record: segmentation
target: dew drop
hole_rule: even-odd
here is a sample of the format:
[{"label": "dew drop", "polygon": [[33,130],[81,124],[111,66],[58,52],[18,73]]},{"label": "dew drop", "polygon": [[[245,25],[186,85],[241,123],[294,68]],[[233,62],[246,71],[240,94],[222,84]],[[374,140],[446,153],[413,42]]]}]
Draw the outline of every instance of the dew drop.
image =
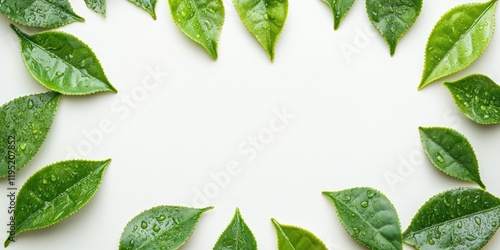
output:
[{"label": "dew drop", "polygon": [[50,179],[52,180],[50,181],[54,181],[53,182],[57,180],[57,177],[55,175],[51,175]]},{"label": "dew drop", "polygon": [[202,36],[199,34],[197,34],[196,37],[199,38]]},{"label": "dew drop", "polygon": [[165,215],[161,215],[155,219],[158,221],[162,221],[166,219],[166,216]]},{"label": "dew drop", "polygon": [[45,179],[43,179],[42,182],[43,184],[47,184],[49,182]]},{"label": "dew drop", "polygon": [[358,234],[359,234],[360,230],[359,229],[355,227],[354,230],[355,233]]},{"label": "dew drop", "polygon": [[187,14],[185,11],[181,11],[181,16],[185,17]]},{"label": "dew drop", "polygon": [[148,224],[144,221],[141,222],[141,227],[142,229],[146,229],[148,226]]},{"label": "dew drop", "polygon": [[367,196],[370,200],[371,199],[375,196],[375,193],[373,191],[369,190],[367,192]]},{"label": "dew drop", "polygon": [[34,103],[33,100],[30,99],[28,102],[28,108],[31,109],[34,107]]},{"label": "dew drop", "polygon": [[497,222],[492,222],[491,225],[493,227],[497,227]]},{"label": "dew drop", "polygon": [[465,107],[469,107],[469,103],[467,102],[463,102],[463,104]]},{"label": "dew drop", "polygon": [[481,225],[481,218],[477,217],[475,217],[475,221],[477,225]]},{"label": "dew drop", "polygon": [[158,225],[154,225],[153,227],[153,231],[155,232],[159,232],[160,231],[160,227]]},{"label": "dew drop", "polygon": [[467,240],[472,241],[476,240],[476,237],[472,235],[467,235],[466,238]]},{"label": "dew drop", "polygon": [[139,228],[137,227],[139,226],[135,225],[134,224],[133,231],[135,231]]},{"label": "dew drop", "polygon": [[430,239],[429,242],[430,245],[434,245],[435,243],[436,242],[432,239]]},{"label": "dew drop", "polygon": [[359,204],[364,208],[368,207],[368,202],[366,201],[364,201]]},{"label": "dew drop", "polygon": [[485,111],[486,110],[486,106],[482,105],[481,104],[481,108],[480,106],[481,110]]},{"label": "dew drop", "polygon": [[461,229],[463,225],[462,222],[458,222],[457,226],[460,230]]},{"label": "dew drop", "polygon": [[440,153],[436,153],[435,156],[436,156],[436,160],[441,163],[443,163],[445,161],[443,157]]},{"label": "dew drop", "polygon": [[26,143],[24,143],[20,145],[20,149],[23,150],[27,149],[26,148]]}]

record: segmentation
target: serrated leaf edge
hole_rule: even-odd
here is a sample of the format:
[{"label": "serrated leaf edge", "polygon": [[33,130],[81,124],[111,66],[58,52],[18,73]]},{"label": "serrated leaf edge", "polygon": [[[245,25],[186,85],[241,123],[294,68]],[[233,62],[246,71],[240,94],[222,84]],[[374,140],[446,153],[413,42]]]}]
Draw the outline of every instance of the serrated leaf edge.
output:
[{"label": "serrated leaf edge", "polygon": [[[229,223],[218,238],[216,242],[216,246],[218,242],[219,242],[226,231],[227,230],[231,227],[233,221],[236,219],[247,228],[253,239],[255,240],[255,237],[253,233],[246,223],[241,215],[239,208],[236,208],[235,214]],[[257,249],[258,249],[257,245],[256,248]]]},{"label": "serrated leaf edge", "polygon": [[157,20],[157,17],[155,11],[156,6],[157,2],[157,0],[154,1],[152,8],[152,10],[150,10],[146,8],[145,7],[138,4],[139,3],[134,2],[131,0],[128,1],[130,2],[144,10],[148,13],[150,14],[153,19],[153,20]]}]

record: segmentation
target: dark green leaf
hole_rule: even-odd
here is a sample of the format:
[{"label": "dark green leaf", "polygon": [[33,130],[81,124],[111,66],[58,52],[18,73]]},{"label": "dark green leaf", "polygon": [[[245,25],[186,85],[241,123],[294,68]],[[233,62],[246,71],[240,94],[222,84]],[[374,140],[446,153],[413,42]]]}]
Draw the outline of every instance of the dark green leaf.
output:
[{"label": "dark green leaf", "polygon": [[397,212],[394,207],[385,195],[374,189],[370,188],[361,187],[335,192],[322,192],[332,201],[336,208],[339,219],[348,233],[357,241],[363,245],[371,249],[384,250],[388,250],[392,249],[401,250],[402,246],[401,228]]},{"label": "dark green leaf", "polygon": [[387,42],[389,46],[391,56],[395,53],[396,47],[398,42],[414,23],[420,14],[422,6],[422,0],[367,0],[366,3],[367,12],[370,20]]},{"label": "dark green leaf", "polygon": [[126,250],[166,249],[164,250],[177,249],[187,241],[194,231],[196,225],[202,214],[213,208],[211,207],[201,209],[173,206],[158,206],[143,212],[132,219],[126,226],[121,236],[119,250]]},{"label": "dark green leaf", "polygon": [[131,2],[145,10],[151,15],[154,20],[156,20],[155,8],[157,1],[158,0],[128,0]]},{"label": "dark green leaf", "polygon": [[436,168],[453,177],[463,180],[474,182],[481,186],[484,189],[485,187],[481,180],[476,156],[471,145],[465,136],[454,130],[447,128],[441,128],[437,127],[429,128],[420,127],[419,130],[424,149],[428,157]]},{"label": "dark green leaf", "polygon": [[0,177],[8,176],[9,168],[15,171],[24,167],[36,154],[42,145],[51,126],[59,103],[60,95],[55,92],[48,92],[43,94],[39,94],[21,97],[7,103],[0,107],[0,132],[2,143],[2,147],[0,147]]},{"label": "dark green leaf", "polygon": [[88,8],[99,14],[100,14],[105,17],[106,15],[106,0],[85,0],[85,2]]},{"label": "dark green leaf", "polygon": [[286,21],[288,9],[288,0],[233,0],[234,5],[245,26],[259,42],[263,46],[272,62],[274,59],[275,45]]},{"label": "dark green leaf", "polygon": [[480,124],[496,124],[500,123],[500,87],[488,77],[483,75],[471,75],[455,82],[447,82],[445,85],[452,95],[457,105],[464,114],[470,119]]},{"label": "dark green leaf", "polygon": [[74,22],[84,22],[85,20],[74,12],[68,0],[3,0],[0,4],[0,12],[13,21],[26,26],[44,28],[53,28],[65,25]]},{"label": "dark green leaf", "polygon": [[250,229],[246,224],[241,216],[239,209],[236,209],[235,215],[230,223],[225,230],[221,235],[218,240],[213,249],[216,250],[257,250],[257,244],[253,234]]},{"label": "dark green leaf", "polygon": [[26,67],[34,78],[47,88],[66,95],[82,95],[105,91],[109,91],[116,92],[116,89],[111,85],[106,77],[98,59],[89,47],[75,37],[65,33],[53,31],[42,32],[31,36],[22,32],[16,27],[12,25],[11,26],[18,36],[20,41],[22,57]]},{"label": "dark green leaf", "polygon": [[276,231],[278,240],[278,250],[308,250],[312,249],[317,250],[327,250],[327,249],[323,242],[312,233],[304,229],[294,226],[285,225],[278,223],[275,219],[271,219]]},{"label": "dark green leaf", "polygon": [[334,30],[337,30],[340,24],[353,4],[355,0],[322,0],[329,5],[332,11],[334,19]]},{"label": "dark green leaf", "polygon": [[438,21],[430,35],[426,47],[425,60],[425,64],[421,82],[418,88],[421,89],[430,83],[436,80],[466,68],[482,54],[491,40],[494,32],[495,24],[495,7],[498,0],[494,0],[484,3],[476,3],[461,5],[450,10]]},{"label": "dark green leaf", "polygon": [[500,200],[492,195],[480,189],[468,188],[461,188],[444,192],[433,197],[424,204],[419,210],[413,219],[410,225],[403,235],[405,243],[420,249],[443,249],[466,250],[474,250],[481,249],[493,236],[497,230],[500,224]]}]

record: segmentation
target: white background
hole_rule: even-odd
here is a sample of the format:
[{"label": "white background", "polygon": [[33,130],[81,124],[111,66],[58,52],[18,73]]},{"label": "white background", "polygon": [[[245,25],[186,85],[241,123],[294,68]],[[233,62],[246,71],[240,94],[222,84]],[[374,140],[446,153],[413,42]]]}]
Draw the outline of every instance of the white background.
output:
[{"label": "white background", "polygon": [[[256,237],[260,249],[276,249],[276,236],[269,218],[311,230],[331,249],[364,249],[344,231],[329,200],[321,192],[364,186],[374,187],[387,195],[396,207],[404,231],[420,206],[433,195],[451,188],[475,185],[455,180],[437,171],[423,155],[417,126],[445,126],[457,129],[468,137],[476,151],[483,180],[490,192],[500,196],[499,168],[500,126],[480,126],[465,118],[456,107],[449,93],[439,81],[418,92],[426,40],[434,25],[443,13],[465,0],[427,1],[417,22],[401,40],[394,57],[390,58],[388,46],[368,21],[363,1],[357,1],[337,31],[333,31],[333,18],[327,5],[320,1],[291,0],[286,24],[277,44],[275,61],[271,64],[265,52],[243,25],[229,0],[225,0],[226,17],[219,43],[219,60],[213,61],[201,46],[189,40],[173,23],[166,0],[159,1],[156,9],[158,20],[154,21],[147,13],[127,1],[108,1],[108,15],[105,19],[87,9],[83,0],[71,1],[76,12],[86,18],[86,23],[74,23],[59,29],[77,36],[94,50],[113,85],[119,90],[118,94],[104,93],[83,97],[62,97],[51,131],[38,154],[17,176],[18,186],[44,165],[78,156],[69,154],[73,149],[84,159],[114,159],[104,176],[101,188],[90,203],[71,217],[49,228],[21,234],[9,248],[14,250],[33,249],[117,249],[121,232],[129,220],[142,211],[158,205],[195,206],[195,190],[203,192],[206,187],[215,185],[210,173],[220,173],[232,160],[240,163],[241,173],[231,177],[229,184],[212,191],[208,204],[216,207],[202,216],[194,234],[182,249],[211,249],[238,207]],[[0,104],[20,96],[47,91],[27,73],[22,61],[16,36],[7,25],[11,22],[2,16],[0,20],[0,79],[1,83]],[[239,148],[247,139],[269,128],[269,123],[275,116],[273,109],[284,110],[295,116],[282,132],[275,133],[273,139],[248,162],[248,154],[241,154]],[[498,59],[500,52],[500,36],[497,32],[485,54],[468,69],[445,79],[452,82],[470,73],[482,73],[499,82]],[[86,132],[98,130],[102,120],[112,122],[113,131],[103,134],[102,140],[92,142],[85,136]],[[1,232],[6,236],[7,198],[2,194],[0,213]],[[165,72],[154,87],[145,90],[143,81],[154,84],[150,70]],[[500,249],[500,239],[498,235],[483,249]],[[346,57],[341,49],[349,46],[356,48],[358,52]],[[5,179],[0,181],[1,192],[7,194]],[[387,176],[400,176],[395,184],[387,180]],[[135,104],[132,108],[124,104],[127,97]],[[21,28],[30,34],[36,30]]]}]

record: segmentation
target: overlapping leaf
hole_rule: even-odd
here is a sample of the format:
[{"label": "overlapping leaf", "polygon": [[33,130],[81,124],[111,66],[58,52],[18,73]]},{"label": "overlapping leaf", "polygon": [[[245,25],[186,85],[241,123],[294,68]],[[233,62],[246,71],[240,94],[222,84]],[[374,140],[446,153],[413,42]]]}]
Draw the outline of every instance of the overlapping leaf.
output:
[{"label": "overlapping leaf", "polygon": [[278,242],[278,250],[308,250],[312,249],[319,250],[327,250],[327,249],[323,242],[312,233],[304,229],[295,226],[285,225],[279,223],[274,219],[271,220],[275,228],[277,234]]},{"label": "overlapping leaf", "polygon": [[244,221],[240,213],[239,209],[236,209],[235,215],[230,223],[225,230],[221,235],[218,240],[213,249],[216,250],[257,250],[257,244],[254,236],[250,229]]},{"label": "overlapping leaf", "polygon": [[334,19],[334,30],[338,29],[340,24],[353,4],[355,0],[322,0],[327,4],[328,4],[332,12]]},{"label": "overlapping leaf", "polygon": [[106,15],[106,0],[85,0],[85,2],[88,8],[99,14],[100,14],[105,17]]},{"label": "overlapping leaf", "polygon": [[145,10],[151,15],[154,20],[156,20],[155,5],[156,7],[157,0],[128,0],[131,2]]}]

